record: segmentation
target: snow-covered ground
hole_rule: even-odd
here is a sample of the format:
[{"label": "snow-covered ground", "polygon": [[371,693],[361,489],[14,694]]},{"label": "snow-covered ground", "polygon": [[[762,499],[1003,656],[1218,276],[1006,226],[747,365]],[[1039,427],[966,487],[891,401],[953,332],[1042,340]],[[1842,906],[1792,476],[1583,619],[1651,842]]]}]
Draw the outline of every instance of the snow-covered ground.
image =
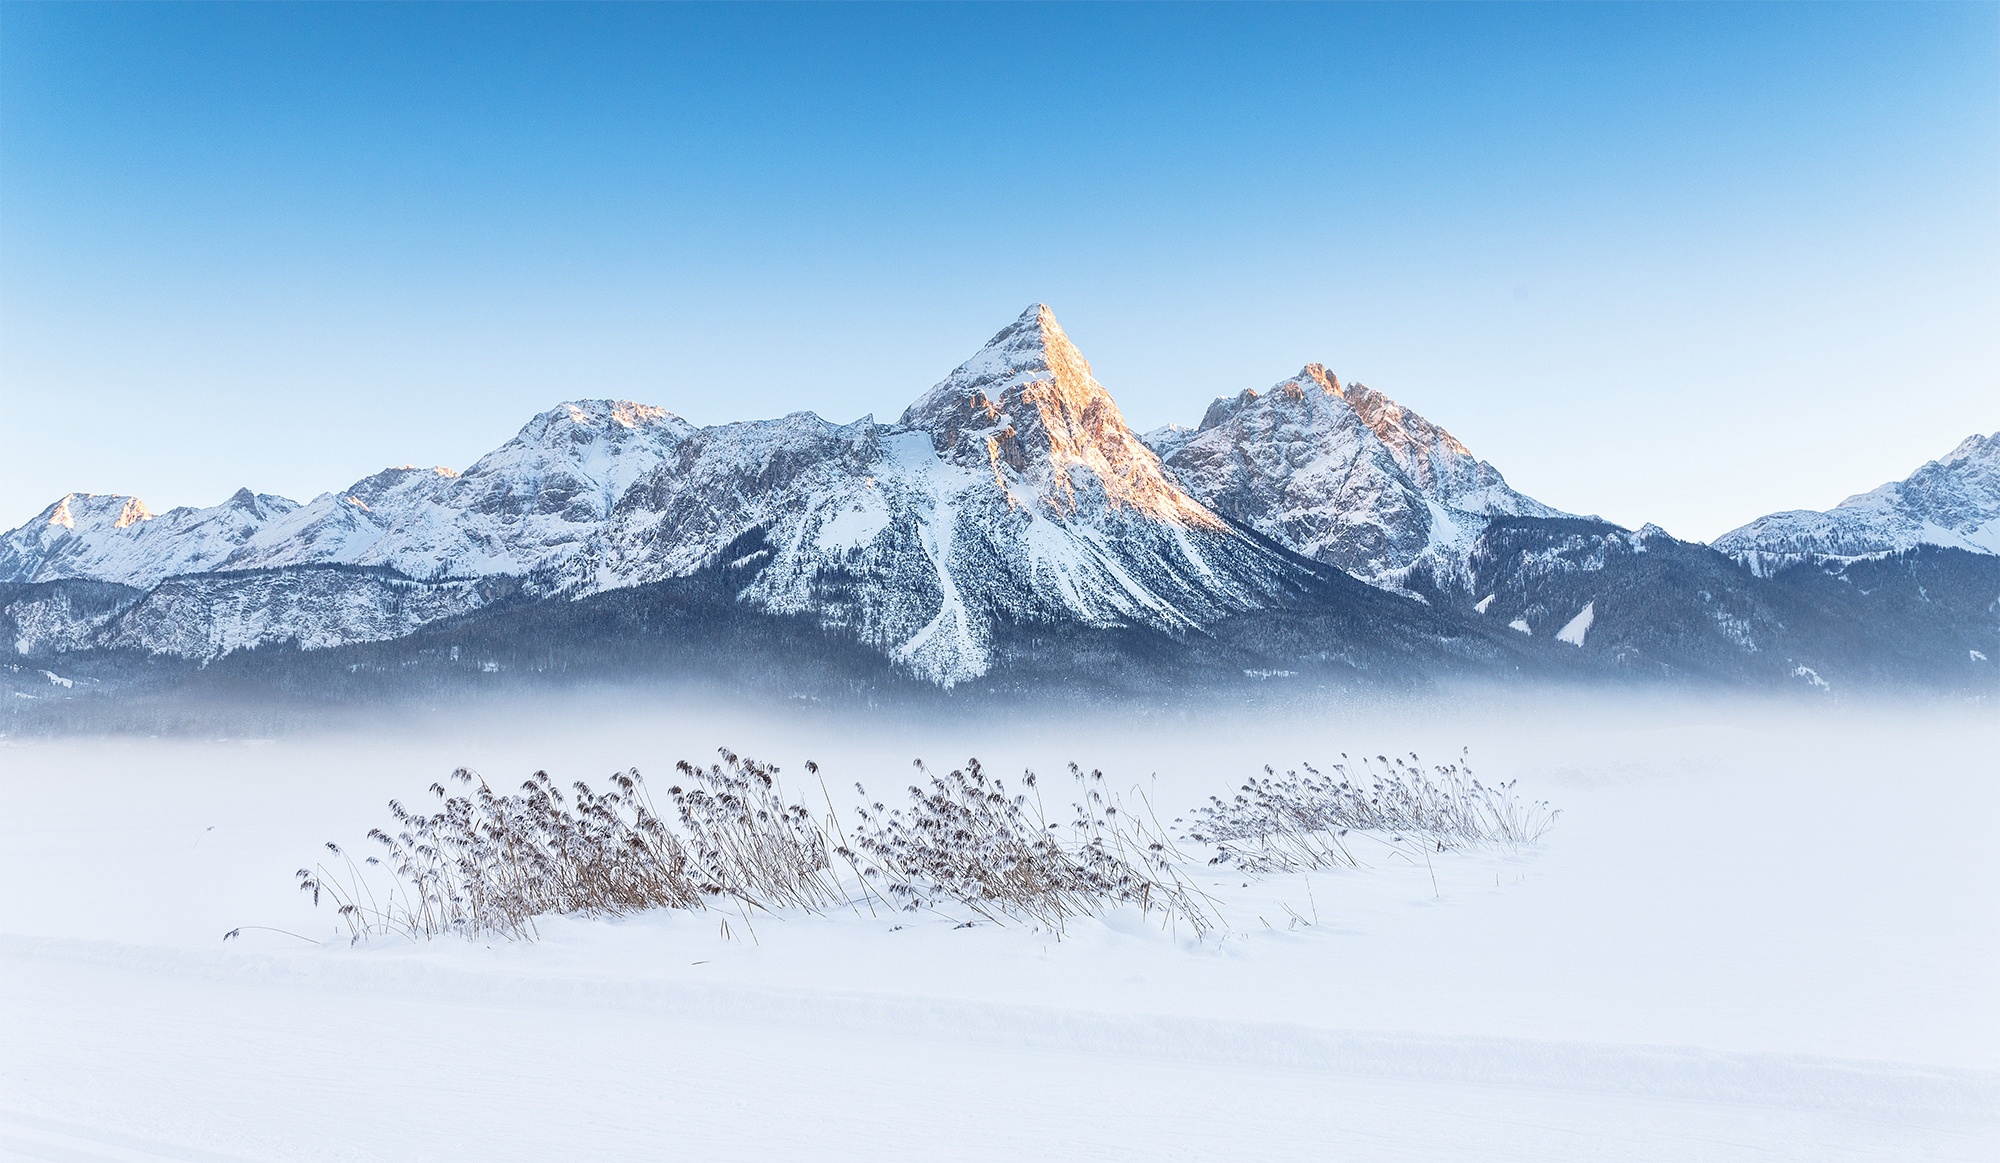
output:
[{"label": "snow-covered ground", "polygon": [[[1991,707],[1807,710],[1794,706],[1466,699],[1283,720],[1230,715],[1017,720],[968,707],[961,724],[679,709],[543,708],[371,734],[247,741],[0,741],[0,1158],[153,1160],[694,1159],[1986,1159],[2000,1156],[2000,894],[1991,824],[2000,808],[2000,716]],[[329,939],[335,920],[293,889],[292,871],[385,819],[383,808],[465,763],[508,785],[540,766],[566,781],[636,765],[657,777],[724,744],[783,765],[789,777],[816,758],[837,790],[862,780],[878,798],[908,783],[910,757],[1056,775],[1072,757],[1173,811],[1229,791],[1264,764],[1413,750],[1441,762],[1469,746],[1474,769],[1564,809],[1541,848],[1407,859],[1380,849],[1365,869],[1250,880],[1203,871],[1233,930],[1201,943],[1123,915],[1074,926],[1067,937],[903,915],[740,917],[714,912],[544,923],[541,942],[310,943],[248,924]]]}]

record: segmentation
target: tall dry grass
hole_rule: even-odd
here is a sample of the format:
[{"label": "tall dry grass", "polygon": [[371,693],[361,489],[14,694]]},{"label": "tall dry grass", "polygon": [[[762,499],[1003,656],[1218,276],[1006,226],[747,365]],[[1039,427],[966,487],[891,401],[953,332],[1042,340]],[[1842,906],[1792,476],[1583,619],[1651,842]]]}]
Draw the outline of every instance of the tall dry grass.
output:
[{"label": "tall dry grass", "polygon": [[[525,937],[534,935],[534,917],[554,914],[619,915],[655,908],[700,909],[716,898],[730,898],[752,908],[819,907],[846,899],[829,861],[825,833],[804,806],[788,798],[773,767],[723,751],[721,763],[699,768],[684,762],[677,768],[684,779],[666,790],[671,812],[662,813],[637,769],[614,775],[603,792],[577,781],[566,791],[540,771],[513,793],[499,794],[481,777],[461,767],[451,778],[466,791],[455,795],[440,782],[428,790],[441,802],[433,813],[412,812],[395,800],[388,804],[394,825],[367,834],[380,851],[357,862],[334,842],[326,846],[340,863],[299,870],[300,889],[334,905],[355,939],[382,933],[424,938],[444,933]],[[371,877],[363,866],[388,874]]]},{"label": "tall dry grass", "polygon": [[1254,873],[1358,866],[1350,839],[1358,834],[1395,843],[1413,839],[1439,851],[1478,845],[1525,845],[1537,842],[1561,815],[1544,801],[1523,801],[1513,781],[1487,786],[1474,777],[1464,760],[1426,769],[1414,753],[1407,758],[1379,756],[1350,765],[1345,755],[1324,774],[1308,764],[1280,775],[1267,765],[1264,778],[1250,778],[1230,801],[1216,797],[1181,820],[1187,840],[1214,847],[1213,861]]},{"label": "tall dry grass", "polygon": [[1187,924],[1198,936],[1219,924],[1209,901],[1177,870],[1171,841],[1150,815],[1121,810],[1119,797],[1106,793],[1102,773],[1070,767],[1075,793],[1067,819],[1050,820],[1035,773],[1025,773],[1016,792],[974,760],[941,776],[915,762],[926,782],[908,786],[908,804],[892,808],[879,801],[858,808],[853,847],[841,850],[892,903],[911,910],[932,908],[945,901],[957,902],[984,918],[1026,920],[1061,933],[1066,921],[1129,903],[1174,925]]},{"label": "tall dry grass", "polygon": [[552,915],[616,916],[655,908],[699,910],[727,903],[743,913],[840,907],[933,911],[955,902],[982,919],[1038,924],[1060,934],[1066,921],[1126,905],[1201,934],[1217,923],[1203,896],[1173,867],[1177,857],[1163,827],[1127,813],[1102,789],[1103,775],[1071,768],[1078,792],[1067,819],[1051,822],[1039,794],[1011,796],[976,760],[944,776],[927,775],[929,787],[912,786],[909,806],[855,808],[852,828],[842,822],[821,785],[826,811],[818,816],[783,787],[777,767],[722,749],[719,762],[704,768],[682,761],[662,809],[637,769],[614,775],[603,792],[578,781],[565,790],[543,771],[505,795],[465,768],[430,790],[440,803],[428,814],[389,802],[393,825],[367,834],[378,850],[359,860],[329,841],[330,860],[296,874],[316,904],[332,904],[354,940],[377,935],[534,937],[536,917]]},{"label": "tall dry grass", "polygon": [[[603,791],[578,781],[563,789],[544,771],[504,794],[466,768],[428,789],[438,803],[427,813],[390,801],[391,825],[368,832],[373,850],[358,860],[332,842],[329,860],[297,873],[300,888],[334,909],[355,941],[378,935],[535,937],[536,918],[554,915],[615,916],[653,909],[700,910],[727,906],[743,916],[780,910],[894,909],[1033,925],[1061,935],[1070,921],[1129,906],[1169,928],[1205,934],[1223,925],[1218,907],[1185,870],[1192,863],[1141,793],[1127,799],[1109,791],[1103,773],[1071,766],[1062,811],[1052,812],[1032,771],[1012,787],[975,760],[941,775],[916,761],[919,778],[899,805],[868,799],[843,815],[820,782],[821,813],[786,789],[778,767],[722,749],[706,768],[683,761],[659,801],[637,769],[613,775]],[[1461,762],[1425,770],[1414,756],[1277,773],[1268,767],[1228,801],[1215,797],[1181,821],[1184,839],[1214,850],[1209,862],[1252,873],[1358,866],[1351,844],[1357,835],[1445,848],[1534,843],[1560,815],[1541,802],[1524,802],[1509,783],[1485,786]]]}]

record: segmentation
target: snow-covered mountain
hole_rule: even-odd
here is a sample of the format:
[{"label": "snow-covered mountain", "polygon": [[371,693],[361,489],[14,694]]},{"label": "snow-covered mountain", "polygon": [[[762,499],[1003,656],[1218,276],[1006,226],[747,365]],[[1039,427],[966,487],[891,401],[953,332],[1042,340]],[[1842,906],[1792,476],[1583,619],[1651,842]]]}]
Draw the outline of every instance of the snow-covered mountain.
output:
[{"label": "snow-covered mountain", "polygon": [[[1470,667],[1497,675],[1607,667],[1663,674],[1919,675],[1934,664],[1978,671],[2000,642],[1967,615],[2000,580],[2000,561],[1940,549],[1840,576],[1783,572],[1816,554],[1879,554],[1921,543],[2000,553],[2000,437],[1976,437],[1913,476],[1820,514],[1776,514],[1722,539],[1737,557],[1562,514],[1520,493],[1443,429],[1315,363],[1272,389],[1216,400],[1198,425],[1136,435],[1047,307],[1034,305],[891,422],[831,423],[811,413],[702,427],[643,403],[580,399],[546,411],[468,469],[394,467],[303,504],[243,490],[219,506],[154,514],[132,497],[70,494],[0,540],[0,634],[22,659],[95,658],[114,673],[136,654],[210,662],[259,647],[353,649],[324,673],[435,674],[434,666],[569,672],[570,665],[619,667],[663,650],[727,666],[740,649],[765,670],[810,658],[848,677],[868,671],[950,687],[988,677],[1001,687],[1078,681],[1090,665],[1172,690],[1175,672],[1261,681],[1312,672],[1334,681]],[[235,660],[265,675],[306,664],[282,649]]]},{"label": "snow-covered mountain", "polygon": [[376,474],[337,494],[322,495],[263,532],[228,561],[230,569],[334,563],[388,567],[413,578],[438,579],[505,575],[531,577],[560,570],[597,535],[624,493],[694,431],[693,426],[664,409],[623,401],[583,400],[563,404],[533,418],[516,436],[465,470],[398,468]]},{"label": "snow-covered mountain", "polygon": [[857,634],[925,678],[947,685],[984,674],[997,621],[1077,622],[1094,628],[1134,623],[1172,631],[1194,629],[1223,611],[1253,607],[1277,589],[1285,564],[1237,532],[1165,477],[1155,454],[1138,439],[1047,308],[1037,304],[908,408],[898,423],[833,425],[805,412],[774,421],[719,426],[694,433],[627,493],[595,551],[576,558],[566,589],[581,594],[689,574],[751,529],[766,529],[772,556],[742,597],[773,613],[807,613]]},{"label": "snow-covered mountain", "polygon": [[628,402],[586,400],[568,403],[537,416],[509,441],[464,471],[406,466],[388,469],[305,504],[244,490],[212,509],[180,508],[155,516],[133,497],[70,494],[28,524],[0,538],[0,583],[82,578],[146,587],[180,574],[321,564],[382,566],[419,579],[525,575],[560,567],[602,527],[620,496],[695,429],[665,410]]},{"label": "snow-covered mountain", "polygon": [[57,500],[29,523],[0,537],[0,581],[28,583],[78,577],[149,588],[172,575],[222,569],[260,533],[298,509],[296,502],[243,489],[221,504],[205,508],[180,507],[155,515],[135,497],[71,493]]},{"label": "snow-covered mountain", "polygon": [[96,640],[103,647],[205,660],[273,642],[291,642],[306,650],[401,637],[426,624],[479,609],[490,597],[480,581],[419,582],[378,571],[309,568],[257,572],[247,577],[193,575],[174,578],[153,589],[107,624]]},{"label": "snow-covered mountain", "polygon": [[1969,436],[1948,454],[1919,468],[1909,477],[1848,498],[1830,511],[1786,511],[1762,517],[1716,539],[1714,547],[1740,557],[1812,555],[1847,557],[1901,551],[1920,545],[1934,545],[2000,555],[2000,433]]},{"label": "snow-covered mountain", "polygon": [[[514,439],[466,470],[393,468],[303,505],[258,498],[257,520],[221,521],[239,503],[154,518],[128,499],[70,498],[6,539],[0,582],[28,583],[75,577],[151,589],[176,576],[323,566],[374,566],[429,583],[502,576],[521,579],[531,596],[580,596],[689,575],[755,529],[774,547],[741,599],[773,613],[802,613],[856,634],[921,676],[947,685],[985,673],[995,621],[1133,625],[1186,632],[1226,611],[1251,608],[1278,591],[1289,566],[1180,489],[1133,431],[1046,306],[1035,305],[911,406],[897,424],[832,424],[810,413],[697,429],[664,410],[626,402],[577,401],[535,417]],[[480,591],[462,587],[414,602],[370,575],[322,575],[315,585],[367,589],[331,606],[279,601],[277,615],[232,594],[269,588],[255,575],[166,587],[165,613],[142,604],[103,626],[100,643],[209,657],[219,647],[288,640],[315,645],[379,639],[385,630],[473,609]],[[142,607],[150,610],[144,634],[128,625]]]},{"label": "snow-covered mountain", "polygon": [[1563,514],[1509,488],[1501,474],[1441,428],[1359,383],[1343,384],[1318,363],[1262,393],[1252,390],[1216,400],[1195,430],[1170,425],[1147,436],[1175,479],[1204,504],[1297,551],[1377,584],[1394,587],[1419,562],[1444,570],[1460,568],[1472,542],[1494,516],[1558,517]]}]

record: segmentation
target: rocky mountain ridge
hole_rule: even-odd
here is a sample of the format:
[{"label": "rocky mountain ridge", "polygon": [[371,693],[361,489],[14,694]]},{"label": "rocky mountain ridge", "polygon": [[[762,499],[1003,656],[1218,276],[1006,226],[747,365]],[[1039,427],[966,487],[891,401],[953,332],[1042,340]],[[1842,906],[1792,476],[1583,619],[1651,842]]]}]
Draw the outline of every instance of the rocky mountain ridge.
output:
[{"label": "rocky mountain ridge", "polygon": [[[774,614],[809,614],[874,646],[927,680],[947,685],[983,675],[996,619],[1191,629],[1220,613],[1269,601],[1293,565],[1228,524],[1170,480],[1045,307],[1037,304],[912,405],[898,424],[831,424],[809,413],[698,429],[663,410],[623,402],[577,401],[536,417],[516,438],[464,471],[391,469],[304,505],[272,504],[262,520],[220,527],[215,510],[175,510],[174,528],[196,531],[200,549],[169,556],[134,502],[92,499],[93,522],[59,525],[45,518],[5,537],[0,580],[26,584],[69,578],[157,588],[186,560],[201,574],[252,572],[228,583],[238,590],[264,585],[254,572],[322,566],[379,566],[425,586],[492,577],[517,578],[529,596],[573,598],[690,575],[752,529],[766,534],[765,560],[741,599]],[[97,642],[176,653],[327,636],[297,636],[283,617],[234,634],[109,631]],[[374,640],[401,622],[367,614],[359,601],[354,641]],[[421,604],[443,616],[466,613],[477,592],[459,586],[457,601]],[[210,592],[191,618],[237,608]]]},{"label": "rocky mountain ridge", "polygon": [[1197,428],[1165,431],[1156,445],[1173,477],[1213,509],[1298,551],[1370,582],[1394,588],[1419,561],[1447,569],[1462,565],[1471,539],[1495,516],[1563,516],[1559,511],[1512,490],[1499,473],[1444,430],[1360,384],[1343,384],[1321,364],[1309,364],[1299,373],[1262,393],[1252,390],[1214,401]]},{"label": "rocky mountain ridge", "polygon": [[1773,562],[1818,556],[1847,558],[1903,552],[1924,544],[2000,555],[2000,431],[1990,435],[1971,435],[1944,456],[1917,469],[1911,476],[1850,497],[1828,511],[1794,510],[1767,515],[1721,536],[1712,544],[1763,569]]},{"label": "rocky mountain ridge", "polygon": [[[24,661],[95,656],[213,661],[266,647],[313,652],[426,639],[430,626],[476,626],[457,645],[491,655],[502,626],[598,626],[586,611],[675,602],[677,625],[736,623],[737,609],[850,642],[920,683],[950,688],[1047,665],[1083,642],[1155,644],[1117,664],[1128,674],[1200,657],[1251,676],[1483,668],[1492,673],[1599,666],[1789,675],[1823,645],[1791,624],[1756,589],[1770,575],[1858,547],[1878,555],[1936,543],[1992,555],[1994,438],[1976,438],[1905,482],[1854,498],[1830,515],[1778,514],[1728,535],[1720,552],[1561,513],[1519,492],[1442,428],[1316,363],[1269,389],[1217,399],[1198,426],[1135,434],[1049,309],[1036,304],[909,406],[896,422],[833,424],[811,413],[699,428],[662,409],[624,401],[574,400],[535,417],[512,439],[465,470],[392,468],[303,504],[243,490],[219,506],[153,515],[133,498],[70,494],[0,540],[0,626]],[[1938,616],[1923,631],[1974,662],[1986,639],[1952,647],[1953,622]],[[1680,606],[1659,587],[1695,586],[1713,606]],[[520,619],[548,602],[577,604],[576,617]],[[1829,613],[1826,634],[1855,632]]]}]

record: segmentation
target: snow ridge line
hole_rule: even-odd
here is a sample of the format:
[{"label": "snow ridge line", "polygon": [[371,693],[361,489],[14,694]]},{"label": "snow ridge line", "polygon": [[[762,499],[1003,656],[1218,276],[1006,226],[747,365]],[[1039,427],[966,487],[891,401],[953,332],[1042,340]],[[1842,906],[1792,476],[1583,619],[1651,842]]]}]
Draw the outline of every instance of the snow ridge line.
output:
[{"label": "snow ridge line", "polygon": [[558,1001],[621,1009],[640,1008],[699,1020],[824,1029],[926,1040],[946,1038],[1035,1051],[1213,1062],[1404,1081],[1529,1088],[1645,1098],[1904,1116],[1948,1116],[2000,1124],[2000,1071],[1787,1053],[1342,1029],[1140,1012],[1108,1013],[943,998],[797,989],[729,987],[674,981],[475,970],[333,950],[293,955],[204,953],[158,946],[0,934],[0,958],[89,965],[267,987],[398,993],[546,1007]]},{"label": "snow ridge line", "polygon": [[66,1163],[251,1163],[245,1156],[221,1154],[201,1148],[155,1140],[137,1138],[129,1134],[0,1108],[0,1160],[45,1160]]}]

